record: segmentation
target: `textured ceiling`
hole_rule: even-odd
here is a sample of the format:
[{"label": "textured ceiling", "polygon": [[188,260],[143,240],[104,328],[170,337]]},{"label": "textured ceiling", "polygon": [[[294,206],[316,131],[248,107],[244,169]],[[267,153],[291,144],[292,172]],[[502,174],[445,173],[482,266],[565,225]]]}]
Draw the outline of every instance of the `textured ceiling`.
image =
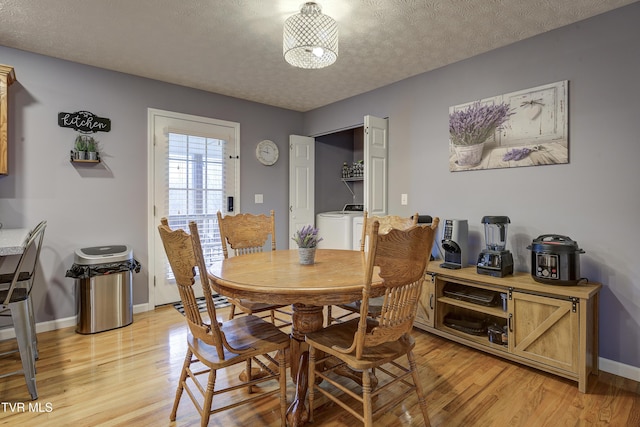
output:
[{"label": "textured ceiling", "polygon": [[0,0],[0,45],[181,85],[303,112],[380,87],[631,3],[637,0],[318,0],[324,12],[338,21],[340,38],[338,60],[333,66],[318,70],[301,70],[288,65],[282,57],[282,28],[286,17],[299,12],[302,0]]}]

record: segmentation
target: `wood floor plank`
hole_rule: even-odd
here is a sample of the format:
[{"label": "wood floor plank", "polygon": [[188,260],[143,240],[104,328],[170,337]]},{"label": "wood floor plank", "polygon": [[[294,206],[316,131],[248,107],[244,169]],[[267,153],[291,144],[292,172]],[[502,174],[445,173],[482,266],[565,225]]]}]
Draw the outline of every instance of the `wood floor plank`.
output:
[{"label": "wood floor plank", "polygon": [[[200,418],[187,396],[183,395],[175,424],[168,421],[186,348],[186,321],[172,306],[134,315],[134,323],[124,328],[91,335],[78,335],[73,327],[38,334],[40,358],[37,364],[38,401],[31,402],[22,375],[0,379],[0,426],[173,426],[177,427],[198,426]],[[435,427],[480,426],[495,427],[510,426],[640,426],[640,383],[605,373],[589,382],[588,394],[579,393],[575,382],[507,361],[421,331],[415,330],[416,358],[429,409],[431,425]],[[222,427],[247,426],[255,427],[279,426],[278,399],[257,402],[251,409],[240,408],[213,415],[209,425]],[[411,397],[378,419],[376,425],[393,427],[423,425],[416,397]],[[319,398],[313,426],[350,427],[360,425],[356,420],[331,402]],[[0,374],[21,367],[16,354],[0,358]],[[239,374],[239,367],[219,376],[223,382]],[[0,342],[0,352],[15,347],[14,341]],[[295,387],[288,380],[288,400],[294,399]],[[228,308],[219,312],[220,319],[226,318]]]}]

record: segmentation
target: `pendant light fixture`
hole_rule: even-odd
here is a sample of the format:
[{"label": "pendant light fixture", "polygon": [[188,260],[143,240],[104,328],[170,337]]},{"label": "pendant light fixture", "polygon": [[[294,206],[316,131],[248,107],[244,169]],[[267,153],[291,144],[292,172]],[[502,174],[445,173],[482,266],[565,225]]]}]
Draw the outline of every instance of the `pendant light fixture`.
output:
[{"label": "pendant light fixture", "polygon": [[302,7],[300,13],[291,16],[285,21],[283,35],[283,54],[286,61],[296,67],[308,69],[317,69],[326,67],[334,63],[338,56],[338,29],[336,21],[330,17],[321,13],[321,6],[314,2],[305,2]]}]

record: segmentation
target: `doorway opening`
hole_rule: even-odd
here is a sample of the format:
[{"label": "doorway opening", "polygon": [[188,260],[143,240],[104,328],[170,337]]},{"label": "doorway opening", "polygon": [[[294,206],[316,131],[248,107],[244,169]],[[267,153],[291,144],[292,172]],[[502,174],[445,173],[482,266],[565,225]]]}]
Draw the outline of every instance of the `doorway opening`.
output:
[{"label": "doorway opening", "polygon": [[316,173],[315,186],[315,209],[316,213],[340,210],[347,204],[364,204],[364,196],[363,175],[353,177],[349,180],[343,180],[342,171],[343,166],[353,169],[357,168],[358,163],[363,164],[364,160],[364,126],[357,127],[315,137],[315,156],[315,169]]},{"label": "doorway opening", "polygon": [[239,198],[239,127],[237,123],[165,111],[150,109],[148,118],[150,143],[150,231],[150,265],[149,304],[155,306],[176,302],[180,299],[172,272],[167,260],[157,228],[161,218],[166,217],[171,228],[188,230],[188,222],[193,221],[197,222],[206,261],[211,263],[223,258],[216,212],[228,213],[230,209],[239,209],[238,203],[230,202]]}]

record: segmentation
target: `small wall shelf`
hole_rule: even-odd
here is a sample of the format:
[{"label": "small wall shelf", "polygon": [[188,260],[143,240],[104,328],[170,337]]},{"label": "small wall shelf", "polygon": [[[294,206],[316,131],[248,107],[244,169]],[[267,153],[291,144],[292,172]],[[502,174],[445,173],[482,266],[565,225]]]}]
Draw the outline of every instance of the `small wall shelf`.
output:
[{"label": "small wall shelf", "polygon": [[74,163],[87,163],[94,164],[102,162],[99,160],[80,160],[72,159],[71,162]]},{"label": "small wall shelf", "polygon": [[96,164],[101,162],[100,157],[98,152],[97,154],[97,159],[93,160],[85,159],[77,159],[76,160],[74,151],[70,151],[70,162],[73,163],[92,164]]}]

